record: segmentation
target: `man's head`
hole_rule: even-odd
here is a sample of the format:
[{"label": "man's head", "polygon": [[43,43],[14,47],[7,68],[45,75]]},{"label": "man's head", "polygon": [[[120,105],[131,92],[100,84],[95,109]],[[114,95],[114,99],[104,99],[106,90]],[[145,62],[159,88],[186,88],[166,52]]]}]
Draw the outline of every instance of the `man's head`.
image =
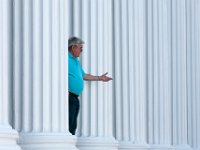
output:
[{"label": "man's head", "polygon": [[75,36],[71,37],[68,39],[68,49],[71,54],[75,57],[79,57],[81,52],[82,52],[84,41],[81,39],[77,37],[73,37]]}]

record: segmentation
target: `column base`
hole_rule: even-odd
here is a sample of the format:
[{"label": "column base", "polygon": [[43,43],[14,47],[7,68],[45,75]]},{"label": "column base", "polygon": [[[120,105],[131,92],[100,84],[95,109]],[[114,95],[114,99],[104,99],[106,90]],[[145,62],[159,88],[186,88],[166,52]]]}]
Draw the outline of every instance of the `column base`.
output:
[{"label": "column base", "polygon": [[78,139],[77,146],[79,150],[118,150],[118,142],[112,137],[79,137]]},{"label": "column base", "polygon": [[21,150],[20,146],[16,144],[18,143],[16,142],[18,138],[18,133],[10,127],[0,126],[0,150]]},{"label": "column base", "polygon": [[200,150],[200,147],[196,147],[194,148],[192,149],[194,150]]},{"label": "column base", "polygon": [[119,142],[119,150],[194,150],[188,145],[180,145],[176,146],[168,145],[153,145],[143,144],[139,145],[134,143],[135,142]]},{"label": "column base", "polygon": [[175,147],[171,145],[163,145],[165,144],[161,145],[163,144],[158,145],[154,144],[153,146],[152,144],[150,150],[175,150]]},{"label": "column base", "polygon": [[128,141],[120,141],[119,144],[119,150],[149,150],[149,148],[150,148],[148,144],[135,144],[134,142]]},{"label": "column base", "polygon": [[192,150],[194,149],[189,146],[191,145],[185,144],[183,145],[177,145],[173,146],[175,147],[175,150]]},{"label": "column base", "polygon": [[22,148],[24,150],[78,150],[75,145],[76,145],[76,137],[66,133],[22,133],[24,132],[20,133],[19,144]]}]

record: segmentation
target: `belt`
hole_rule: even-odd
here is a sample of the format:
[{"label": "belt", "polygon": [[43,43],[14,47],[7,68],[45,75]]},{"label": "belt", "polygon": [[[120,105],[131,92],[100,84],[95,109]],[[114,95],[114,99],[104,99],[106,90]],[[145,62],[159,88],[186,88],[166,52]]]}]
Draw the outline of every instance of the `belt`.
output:
[{"label": "belt", "polygon": [[71,92],[69,92],[69,95],[74,97],[78,98],[79,95],[77,95]]}]

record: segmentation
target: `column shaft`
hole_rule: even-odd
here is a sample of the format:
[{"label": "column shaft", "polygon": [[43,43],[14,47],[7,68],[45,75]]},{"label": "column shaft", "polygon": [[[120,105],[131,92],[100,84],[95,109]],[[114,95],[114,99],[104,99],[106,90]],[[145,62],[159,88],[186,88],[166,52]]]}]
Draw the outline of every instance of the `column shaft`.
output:
[{"label": "column shaft", "polygon": [[14,103],[15,101],[14,110],[14,121],[13,125],[16,130],[21,131],[22,127],[21,126],[22,117],[21,113],[22,111],[22,107],[21,103],[23,95],[22,94],[22,87],[23,87],[21,83],[22,83],[23,63],[23,55],[22,57],[23,50],[22,35],[23,31],[22,27],[22,15],[23,11],[22,6],[22,1],[20,0],[16,3],[15,2],[14,17],[14,61],[14,80],[15,78],[14,85]]},{"label": "column shaft", "polygon": [[[104,27],[102,26],[97,26],[98,33],[97,38],[98,47],[97,54],[98,58],[97,62],[98,68],[98,72],[96,73],[100,74],[103,73],[105,69],[103,65],[105,63],[104,60],[104,55],[105,45],[103,45],[104,41],[103,34],[104,36]],[[104,107],[105,99],[101,97],[103,96],[100,94],[97,95],[98,99],[98,113],[97,111],[98,115],[98,135],[102,137],[103,136],[105,135],[104,131],[106,131],[104,122],[105,114]],[[101,24],[104,20],[104,12],[105,14],[103,7],[104,9],[104,1],[98,1],[97,6],[98,4],[98,11],[97,13],[98,17],[97,24]],[[97,88],[97,93],[103,93],[104,88],[103,83],[98,83]]]},{"label": "column shaft", "polygon": [[[200,63],[200,59],[199,61],[200,55],[200,50],[199,52],[200,48],[200,19],[198,15],[200,12],[200,3],[199,1],[195,1],[197,2],[196,9],[197,27],[197,33],[196,31],[197,37],[197,44],[196,55],[197,53],[196,58],[196,62],[197,78],[197,83],[196,81],[197,89],[196,87],[197,93],[197,99],[196,97],[197,104],[197,114],[198,114],[200,114],[200,100],[199,102],[200,96],[200,92],[197,91],[200,91],[200,68],[199,70]],[[197,146],[199,150],[200,148],[200,130],[198,127],[197,129],[197,144],[198,142]],[[200,116],[198,115],[197,116],[197,126],[200,126]]]},{"label": "column shaft", "polygon": [[146,82],[145,80],[146,78],[145,73],[146,65],[145,38],[144,39],[145,31],[145,1],[114,1],[114,27],[115,31],[113,36],[115,40],[114,44],[115,60],[115,82],[116,114],[116,137],[120,142],[119,148],[124,150],[125,149],[136,148],[138,147],[143,148],[147,148],[146,141],[146,104],[146,90],[145,86]]},{"label": "column shaft", "polygon": [[121,80],[122,76],[120,72],[122,72],[121,69],[122,69],[121,60],[121,55],[122,51],[121,50],[122,48],[120,36],[121,36],[121,28],[120,24],[121,20],[120,13],[121,13],[120,2],[121,1],[118,0],[114,1],[114,23],[115,27],[114,34],[114,40],[115,46],[114,44],[115,54],[115,70],[114,77],[117,82],[113,83],[115,84],[115,95],[116,103],[115,101],[116,109],[115,132],[117,140],[122,141],[123,139],[122,135],[123,135],[122,119],[122,110],[121,105],[122,107],[122,101],[121,103],[122,97],[121,90],[120,90],[122,86]]},{"label": "column shaft", "polygon": [[159,142],[159,115],[160,117],[159,106],[160,102],[159,95],[160,90],[159,89],[159,46],[159,41],[158,31],[159,27],[158,20],[159,22],[158,16],[159,12],[158,11],[158,1],[154,1],[153,6],[153,39],[154,37],[153,44],[153,67],[154,65],[153,74],[153,85],[155,89],[154,91],[153,89],[154,100],[153,109],[153,118],[154,126],[153,131],[154,129],[154,135],[153,140],[155,144],[158,144]]},{"label": "column shaft", "polygon": [[26,0],[23,4],[23,20],[24,18],[23,25],[23,40],[24,38],[23,45],[23,87],[23,99],[22,108],[23,116],[22,114],[23,121],[22,125],[23,131],[28,132],[30,132],[32,129],[32,87],[32,64],[31,65],[32,59],[32,18],[31,19],[32,13],[32,7],[31,9],[32,4],[30,0]]},{"label": "column shaft", "polygon": [[[60,132],[66,132],[67,129],[68,130],[68,94],[66,97],[66,93],[68,88],[68,76],[66,76],[68,73],[68,51],[67,53],[68,48],[68,44],[65,39],[66,39],[66,32],[69,37],[69,20],[67,19],[71,18],[69,16],[69,12],[65,10],[69,10],[69,1],[64,0],[60,0],[60,39],[60,50],[61,48],[60,56],[60,77],[61,81],[66,81],[60,83],[60,93],[59,91],[60,97],[60,107],[61,105],[59,112],[60,110]],[[69,132],[67,130],[68,133],[69,135]]]},{"label": "column shaft", "polygon": [[[97,42],[97,1],[91,1],[90,6],[90,11],[91,15],[90,26],[91,46],[90,51],[89,50],[90,54],[90,73],[96,75],[97,75],[97,55],[96,51],[97,49],[98,51]],[[91,82],[90,85],[91,85],[90,94],[90,114],[91,114],[90,118],[91,118],[90,122],[91,134],[89,135],[96,137],[97,135],[97,128],[98,124],[97,111],[98,110],[97,103],[97,83],[95,82]],[[96,50],[93,50],[95,49],[96,47]]]},{"label": "column shaft", "polygon": [[173,143],[176,147],[178,149],[191,149],[188,145],[187,139],[188,135],[187,118],[188,120],[187,113],[187,93],[186,72],[186,66],[187,62],[186,56],[187,56],[185,43],[186,39],[186,26],[185,21],[186,23],[185,12],[186,14],[185,5],[185,1],[179,1],[181,0],[174,2],[172,2],[172,34],[172,89],[173,95],[172,93],[173,105],[173,137]]},{"label": "column shaft", "polygon": [[130,119],[129,117],[130,125],[130,132],[129,130],[130,138],[130,142],[134,142],[135,140],[135,119],[134,121],[135,116],[135,112],[133,110],[134,107],[135,93],[136,88],[134,83],[135,81],[135,73],[134,71],[135,65],[134,61],[135,62],[133,58],[135,58],[135,53],[133,49],[134,49],[135,42],[134,33],[135,32],[134,30],[135,26],[134,19],[133,13],[134,15],[134,10],[132,9],[134,6],[134,1],[130,0],[132,1],[128,1],[128,36],[128,71],[129,77],[128,81],[129,85],[128,87],[129,91],[129,104],[128,109],[129,107],[129,111]]},{"label": "column shaft", "polygon": [[[88,0],[85,0],[83,4],[82,2],[82,8],[81,6],[82,12],[82,37],[86,44],[84,44],[84,50],[85,48],[84,55],[82,55],[82,64],[85,72],[89,72],[90,71],[89,62],[89,54],[90,54],[89,50],[91,46],[90,45],[90,34],[89,29],[90,31],[90,25],[89,20],[90,8],[89,10],[90,5]],[[90,91],[89,83],[85,83],[84,87],[84,91],[82,94],[82,98],[81,102],[82,110],[80,113],[82,119],[81,120],[81,125],[82,129],[81,132],[82,136],[86,136],[86,137],[90,135],[90,120],[88,120],[90,117],[90,110],[89,108],[90,104],[89,89]]]},{"label": "column shaft", "polygon": [[153,22],[153,3],[152,1],[147,1],[147,15],[148,13],[147,20],[147,29],[148,33],[147,40],[148,49],[147,53],[148,65],[148,84],[148,118],[148,137],[149,144],[153,144],[154,140],[154,135],[153,131],[154,127],[154,119],[153,115],[154,109],[153,105],[154,97],[153,90],[154,92],[154,83],[153,85],[154,79],[153,81],[154,76],[153,71],[154,71],[153,58],[154,60],[153,45],[153,32],[152,28],[154,27]]},{"label": "column shaft", "polygon": [[[114,59],[113,56],[114,52],[113,39],[113,20],[112,22],[113,14],[113,1],[106,1],[107,3],[104,2],[104,6],[107,6],[107,10],[105,14],[105,15],[108,14],[106,18],[108,26],[105,34],[105,36],[107,32],[108,34],[108,38],[107,43],[109,51],[108,50],[107,61],[107,68],[104,69],[106,69],[105,72],[108,70],[109,72],[109,76],[113,77],[114,76],[113,71],[114,70],[113,67],[114,67],[113,64]],[[107,114],[105,114],[105,119],[107,115],[107,119],[106,124],[108,126],[104,127],[107,129],[105,135],[108,137],[112,138],[113,142],[115,142],[115,146],[116,146],[116,142],[114,140],[113,135],[114,137],[113,127],[114,123],[113,119],[114,115],[114,108],[113,103],[114,105],[113,97],[114,99],[113,92],[113,88],[114,90],[113,84],[114,86],[113,80],[111,83],[110,81],[108,85],[107,83],[108,91],[107,89],[108,95],[107,101],[105,98],[105,102],[108,106],[107,107]],[[104,50],[106,55],[107,52],[106,47]]]},{"label": "column shaft", "polygon": [[145,68],[146,69],[145,63],[146,65],[145,48],[145,37],[144,39],[145,31],[145,1],[141,0],[143,1],[134,1],[134,19],[136,23],[134,28],[135,32],[135,58],[135,84],[137,88],[136,87],[135,96],[135,109],[134,107],[135,115],[135,124],[136,122],[135,129],[136,140],[135,143],[139,145],[143,145],[145,147],[147,141],[145,140],[147,139],[146,134],[147,134],[146,129],[146,90],[145,86],[146,80],[145,74],[146,74]]},{"label": "column shaft", "polygon": [[[3,4],[2,6],[2,1],[0,1],[0,34],[1,32],[0,37],[0,61],[1,59],[0,64],[0,99],[2,100],[3,98],[3,79],[2,81],[3,77],[3,73],[2,75],[3,71],[3,63],[2,65],[3,61],[2,63],[3,55],[3,33],[2,35],[3,31],[3,16],[2,18],[3,14],[3,10],[2,12],[3,8],[2,10]],[[3,105],[0,105],[0,124],[3,124]],[[2,103],[4,101],[0,102]]]},{"label": "column shaft", "polygon": [[11,99],[12,79],[11,71],[12,65],[12,53],[11,55],[12,49],[12,25],[11,19],[12,17],[12,1],[8,0],[2,0],[0,3],[0,55],[0,150],[18,150],[22,149],[16,144],[16,142],[18,138],[18,133],[14,130],[12,128],[9,123],[9,106],[13,104],[11,104],[12,99]]},{"label": "column shaft", "polygon": [[148,3],[148,27],[147,31],[148,37],[148,69],[148,103],[149,113],[148,118],[149,126],[148,137],[149,143],[152,147],[156,147],[161,149],[166,148],[172,148],[170,144],[171,144],[171,114],[171,84],[170,86],[171,75],[170,64],[171,60],[170,51],[171,53],[170,44],[170,21],[169,17],[170,15],[169,11],[170,3],[167,3],[167,1],[155,1],[152,3]]},{"label": "column shaft", "polygon": [[200,6],[198,1],[194,0],[192,1],[186,1],[186,19],[187,25],[186,23],[187,31],[187,83],[188,89],[187,87],[188,113],[188,144],[190,144],[191,145],[193,149],[199,149],[199,138],[199,117],[199,105],[200,107],[199,100],[199,82],[200,84],[199,75],[199,31],[200,27],[198,13]]},{"label": "column shaft", "polygon": [[[94,82],[85,82],[84,90],[81,98],[82,106],[81,117],[79,123],[83,123],[79,126],[82,126],[82,130],[79,136],[78,141],[78,149],[84,149],[91,150],[100,148],[109,150],[117,148],[116,142],[113,137],[112,132],[113,129],[112,124],[112,101],[112,83]],[[95,75],[101,75],[102,73],[109,72],[109,75],[112,75],[112,69],[111,65],[112,59],[111,55],[112,53],[112,40],[111,19],[112,14],[111,7],[111,1],[107,1],[105,0],[101,1],[84,1],[82,8],[82,23],[83,25],[82,30],[83,40],[85,41],[84,48],[85,49],[82,54],[82,63],[84,71],[87,73]],[[78,15],[74,15],[75,19],[77,23],[77,19]],[[77,5],[76,8],[80,8]],[[81,29],[78,30],[81,31]]]},{"label": "column shaft", "polygon": [[[29,1],[16,2],[16,16],[15,21],[16,29],[20,29],[20,25],[23,25],[23,37],[21,41],[16,40],[20,36],[17,30],[16,32],[15,41],[15,47],[18,53],[15,53],[15,63],[19,63],[15,67],[15,77],[20,79],[16,87],[24,87],[20,89],[15,89],[15,104],[16,112],[20,114],[15,116],[15,126],[20,133],[19,143],[24,150],[37,149],[37,150],[46,149],[58,150],[65,149],[76,150],[75,144],[76,140],[75,136],[70,136],[68,129],[68,98],[67,87],[68,83],[67,78],[68,70],[67,43],[66,39],[69,35],[68,26],[68,18],[69,13],[67,13],[68,1],[63,0],[39,1]],[[23,20],[17,17],[21,12],[20,8],[23,8]],[[19,78],[21,71],[23,75],[23,78]],[[22,44],[23,51],[19,50]],[[22,97],[18,93],[23,93]],[[21,58],[23,62],[19,62]]]},{"label": "column shaft", "polygon": [[43,100],[43,111],[43,131],[46,132],[50,132],[52,128],[51,126],[52,120],[51,115],[52,115],[51,111],[52,105],[52,100],[51,93],[53,92],[51,88],[52,86],[52,70],[51,66],[52,62],[51,63],[52,53],[52,49],[51,45],[52,41],[52,29],[51,31],[52,25],[52,0],[44,0],[43,3],[43,55],[42,53],[43,59]]},{"label": "column shaft", "polygon": [[120,100],[122,100],[122,104],[123,116],[122,114],[123,120],[123,140],[125,141],[129,141],[129,132],[130,134],[129,128],[130,130],[129,123],[130,118],[129,115],[129,102],[130,100],[129,95],[129,91],[128,84],[129,86],[128,79],[129,81],[128,66],[129,68],[128,61],[128,25],[128,18],[127,11],[128,5],[127,0],[123,0],[125,1],[121,1],[121,10],[125,10],[121,12],[122,24],[122,32],[121,43],[127,43],[123,45],[123,51],[121,56],[122,66],[123,77],[122,80],[122,87],[121,93],[123,98]]},{"label": "column shaft", "polygon": [[41,55],[42,45],[42,15],[41,17],[42,10],[41,0],[36,0],[34,1],[33,2],[33,82],[33,113],[33,130],[34,132],[38,132],[42,130],[43,127],[41,122],[42,122],[43,119],[41,114],[43,105],[41,102],[42,102],[42,91],[43,87],[42,80],[42,59],[43,55]]},{"label": "column shaft", "polygon": [[[2,2],[2,17],[1,15],[2,23],[2,30],[1,34],[2,38],[2,45],[1,54],[2,56],[1,61],[2,73],[1,71],[2,76],[1,81],[2,79],[2,97],[1,102],[3,107],[2,108],[2,123],[7,126],[9,126],[8,121],[8,111],[9,93],[9,78],[10,80],[9,70],[11,66],[9,65],[11,65],[9,61],[10,59],[10,46],[9,44],[11,43],[10,34],[11,34],[10,31],[11,30],[9,25],[10,19],[9,21],[10,17],[9,6],[9,0],[7,3],[6,0],[5,0],[3,1]],[[3,117],[4,116],[6,117]]]},{"label": "column shaft", "polygon": [[60,53],[60,42],[59,44],[60,38],[60,26],[59,28],[60,20],[60,15],[59,11],[60,7],[60,1],[56,0],[52,0],[52,39],[52,59],[51,57],[52,65],[52,104],[52,131],[54,132],[58,132],[60,129],[60,113],[59,111],[61,107],[60,95],[59,90],[60,90],[59,85],[60,87],[60,82],[58,82],[59,77],[60,73],[60,65],[59,61],[61,56]]}]

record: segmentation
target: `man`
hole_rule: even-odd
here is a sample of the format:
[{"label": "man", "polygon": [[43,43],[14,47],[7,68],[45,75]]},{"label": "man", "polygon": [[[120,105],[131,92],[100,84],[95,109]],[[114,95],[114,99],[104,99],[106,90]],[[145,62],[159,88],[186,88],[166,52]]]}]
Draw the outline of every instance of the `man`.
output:
[{"label": "man", "polygon": [[79,111],[79,100],[78,98],[81,93],[82,93],[83,89],[84,80],[91,81],[102,81],[106,82],[112,80],[112,78],[108,77],[106,73],[100,76],[95,76],[90,74],[86,74],[82,68],[80,63],[78,59],[77,59],[80,55],[83,50],[83,46],[84,42],[82,39],[76,37],[72,37],[68,39],[68,83],[69,105],[69,130],[72,135],[75,135],[75,133],[77,126],[77,118]]}]

